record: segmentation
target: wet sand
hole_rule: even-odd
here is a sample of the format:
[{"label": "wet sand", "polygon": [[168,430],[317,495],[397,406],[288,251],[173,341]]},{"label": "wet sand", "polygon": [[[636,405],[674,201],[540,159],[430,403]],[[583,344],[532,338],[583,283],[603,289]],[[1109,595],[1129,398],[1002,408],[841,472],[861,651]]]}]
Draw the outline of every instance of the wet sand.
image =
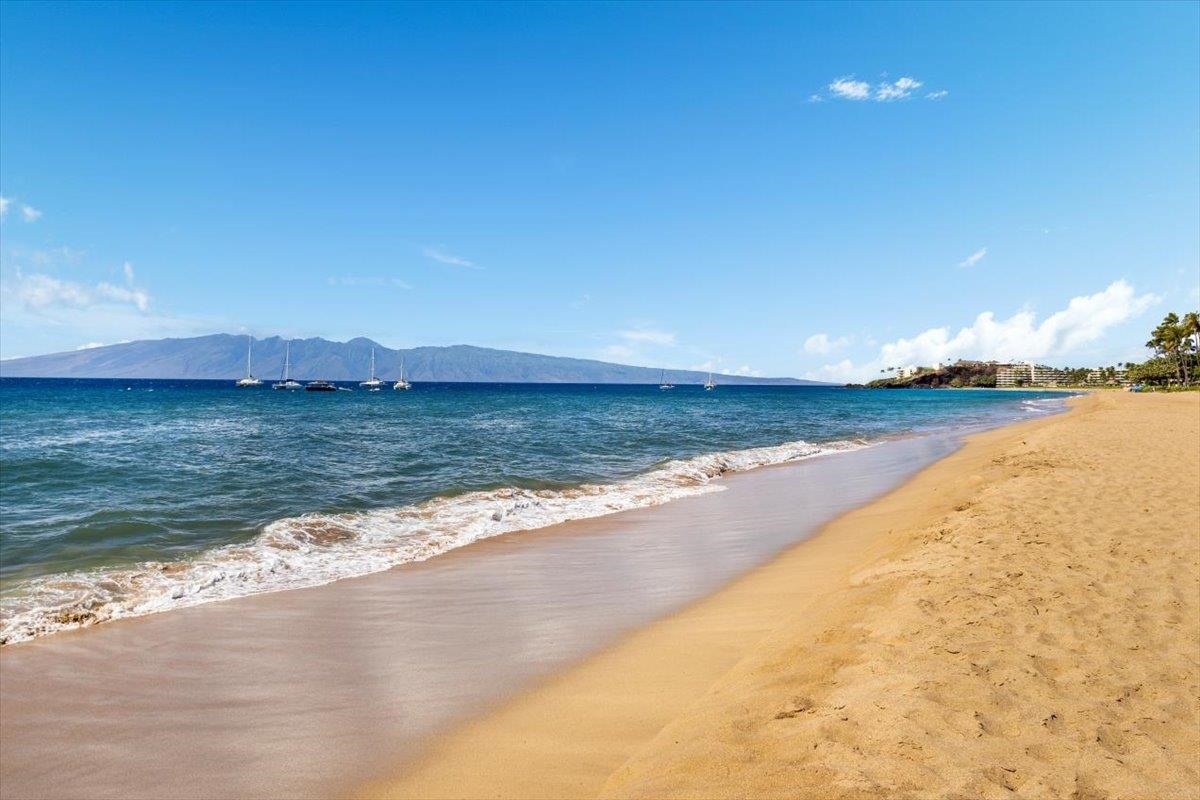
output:
[{"label": "wet sand", "polygon": [[[504,704],[628,633],[700,599],[806,537],[842,512],[877,497],[957,446],[956,439],[944,436],[909,439],[724,478],[727,490],[660,506],[483,541],[424,563],[320,587],[227,601],[65,633],[0,649],[0,793],[5,797],[324,797],[352,792],[420,756],[435,734]],[[696,655],[696,675],[727,668],[746,645],[766,631],[735,626],[735,645]],[[667,678],[686,694],[695,685]],[[657,727],[642,729],[639,742],[652,736]]]},{"label": "wet sand", "polygon": [[363,786],[361,797],[591,797],[920,798],[1194,798],[1200,796],[1200,406],[1200,395],[1132,395],[1110,392],[1078,399],[1072,413],[985,433],[886,497],[841,517],[813,538],[682,612],[651,625],[491,713],[442,736],[416,763],[398,764],[392,780]]}]

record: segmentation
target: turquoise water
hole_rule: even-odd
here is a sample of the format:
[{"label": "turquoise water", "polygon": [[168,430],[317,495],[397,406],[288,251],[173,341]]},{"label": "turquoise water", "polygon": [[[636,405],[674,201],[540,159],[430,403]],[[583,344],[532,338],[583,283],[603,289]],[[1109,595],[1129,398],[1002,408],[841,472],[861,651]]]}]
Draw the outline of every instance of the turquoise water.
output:
[{"label": "turquoise water", "polygon": [[310,393],[236,388],[220,382],[0,379],[0,552],[0,638],[10,642],[69,627],[260,592],[315,585],[437,555],[482,538],[719,490],[720,473],[864,446],[881,439],[937,429],[987,426],[1055,409],[1063,399],[1036,393],[980,391],[874,391],[803,387],[680,387],[667,393],[652,386],[422,384],[409,391]]}]

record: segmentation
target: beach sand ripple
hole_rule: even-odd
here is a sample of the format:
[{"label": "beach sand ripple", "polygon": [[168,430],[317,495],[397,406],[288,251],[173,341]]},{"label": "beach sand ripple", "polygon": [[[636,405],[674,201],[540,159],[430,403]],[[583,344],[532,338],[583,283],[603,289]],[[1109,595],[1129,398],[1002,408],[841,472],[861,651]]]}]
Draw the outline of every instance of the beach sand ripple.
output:
[{"label": "beach sand ripple", "polygon": [[1198,395],[1134,396],[1113,393],[1088,398],[1074,414],[983,449],[932,496],[925,512],[897,515],[884,556],[852,573],[849,583],[758,645],[743,661],[612,775],[602,793],[609,797],[945,797],[1200,798],[1200,401]]}]

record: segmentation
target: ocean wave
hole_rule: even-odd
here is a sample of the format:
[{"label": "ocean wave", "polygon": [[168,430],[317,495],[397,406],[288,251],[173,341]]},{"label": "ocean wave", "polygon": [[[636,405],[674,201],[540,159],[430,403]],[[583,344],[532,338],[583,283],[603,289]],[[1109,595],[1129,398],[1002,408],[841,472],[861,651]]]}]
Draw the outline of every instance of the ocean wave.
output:
[{"label": "ocean wave", "polygon": [[652,506],[725,488],[712,482],[724,474],[870,446],[864,441],[815,444],[799,441],[781,445],[710,454],[666,463],[637,477],[610,484],[584,484],[564,489],[505,488],[437,498],[409,506],[339,514],[309,514],[270,522],[251,541],[214,548],[185,561],[147,562],[131,567],[102,569],[42,577],[19,583],[0,600],[0,644],[10,644],[73,628],[255,594],[310,587],[421,561],[489,537]]},{"label": "ocean wave", "polygon": [[1065,407],[1067,398],[1062,396],[1057,396],[1048,398],[1026,399],[1021,401],[1022,410],[1027,413],[1042,414],[1050,413],[1060,411]]}]

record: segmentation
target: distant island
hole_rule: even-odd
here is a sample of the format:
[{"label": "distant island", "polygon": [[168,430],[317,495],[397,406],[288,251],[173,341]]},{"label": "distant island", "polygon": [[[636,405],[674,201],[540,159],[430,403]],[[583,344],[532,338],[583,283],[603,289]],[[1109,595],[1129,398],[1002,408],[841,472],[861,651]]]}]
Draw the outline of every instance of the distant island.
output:
[{"label": "distant island", "polygon": [[[395,380],[403,360],[405,377],[413,381],[517,383],[569,383],[658,384],[662,379],[681,384],[704,382],[708,372],[632,366],[587,359],[559,357],[463,345],[391,349],[362,336],[344,343],[318,338],[290,340],[291,376],[301,380],[358,381],[369,376],[372,348],[380,378]],[[233,380],[246,374],[248,336],[215,334],[197,337],[144,340],[66,352],[0,361],[0,377],[204,379]],[[250,372],[263,379],[275,379],[281,374],[287,340],[277,336],[252,340]],[[715,373],[716,382],[727,385],[831,385],[818,382],[785,377],[763,378]]]}]

